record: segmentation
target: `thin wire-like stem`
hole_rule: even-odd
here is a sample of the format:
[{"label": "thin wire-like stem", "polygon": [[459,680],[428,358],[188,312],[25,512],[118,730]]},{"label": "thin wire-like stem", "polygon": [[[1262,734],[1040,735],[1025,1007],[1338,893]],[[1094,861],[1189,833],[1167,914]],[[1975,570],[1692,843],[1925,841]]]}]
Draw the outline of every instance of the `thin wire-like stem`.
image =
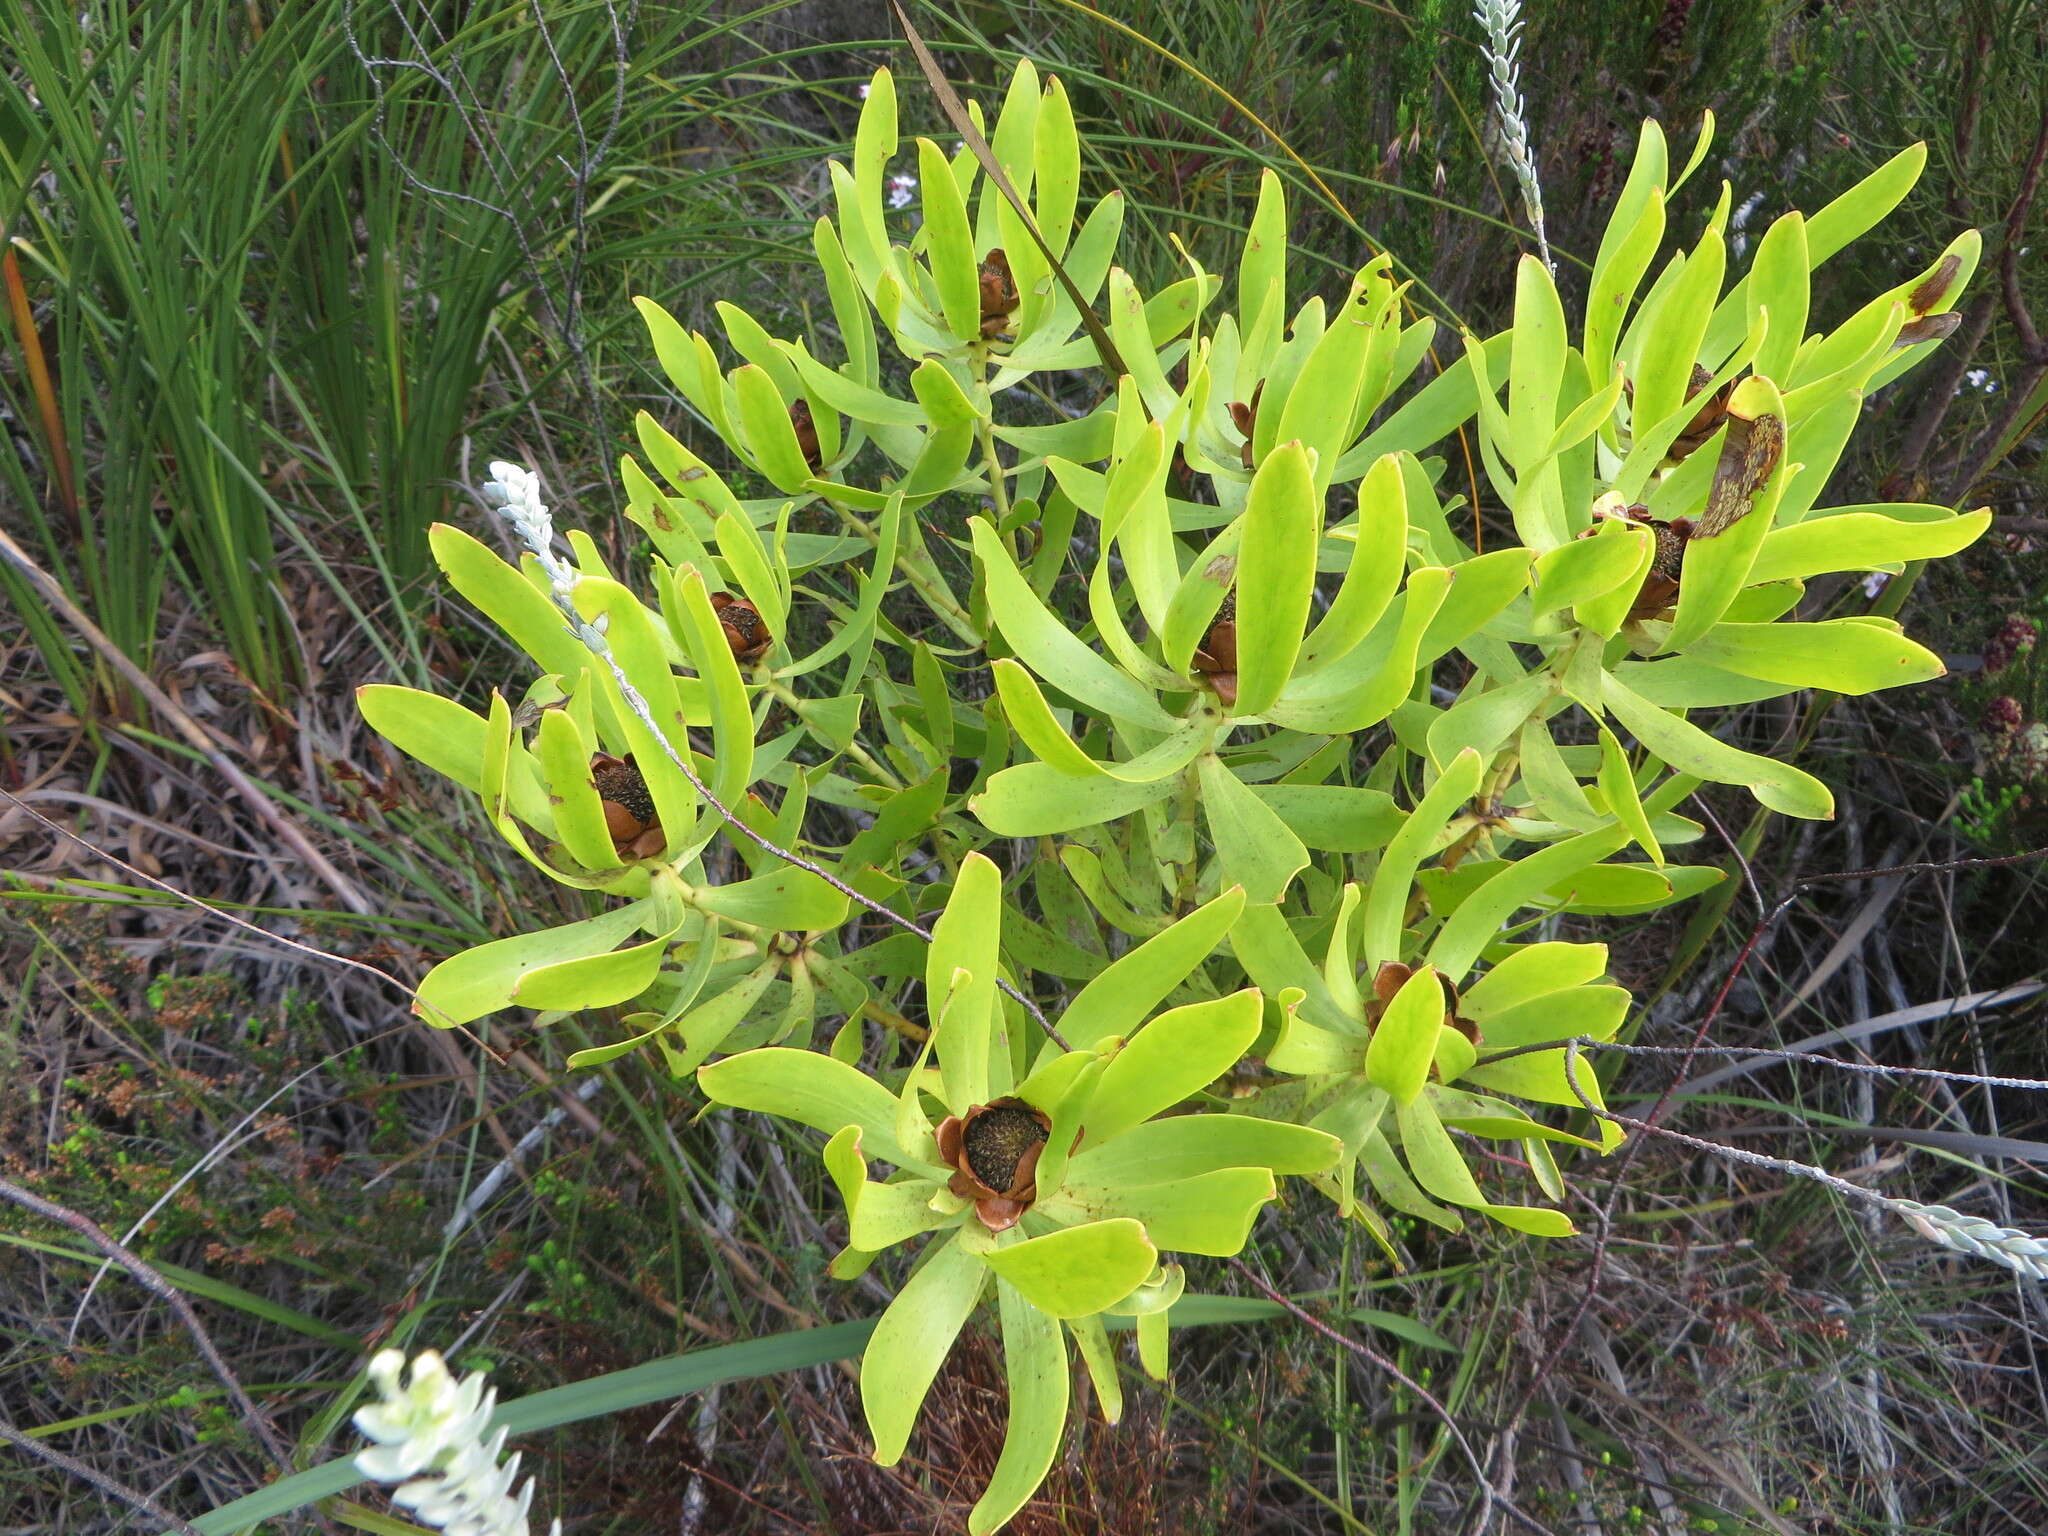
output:
[{"label": "thin wire-like stem", "polygon": [[207,1364],[280,1472],[290,1472],[290,1451],[248,1395],[184,1295],[152,1266],[114,1239],[88,1217],[0,1178],[0,1197],[75,1232],[127,1271],[136,1281],[170,1307]]},{"label": "thin wire-like stem", "polygon": [[43,1444],[4,1419],[0,1419],[0,1440],[60,1471],[89,1485],[159,1524],[165,1530],[184,1536],[203,1536],[199,1529],[166,1509],[141,1491],[132,1488],[85,1463]]},{"label": "thin wire-like stem", "polygon": [[1745,1165],[1787,1174],[1813,1181],[1857,1203],[1881,1208],[1904,1218],[1929,1240],[1983,1257],[2037,1279],[2048,1279],[2048,1241],[1940,1206],[1929,1206],[1887,1195],[1846,1180],[1815,1165],[1756,1152],[1680,1132],[1603,1108],[1589,1096],[1577,1077],[1579,1058],[1576,1043],[1567,1046],[1563,1068],[1567,1084],[1589,1113],[1612,1124],[1649,1135],[1654,1135]]},{"label": "thin wire-like stem", "polygon": [[1570,1047],[1583,1051],[1602,1051],[1638,1057],[1725,1057],[1817,1065],[1851,1074],[1888,1078],[1907,1078],[2028,1091],[2048,1091],[2048,1079],[2002,1076],[1848,1060],[1799,1051],[1753,1047],[1675,1046],[1644,1046],[1579,1036],[1536,1042],[1485,1055],[1480,1064],[1490,1065],[1519,1057]]},{"label": "thin wire-like stem", "polygon": [[[619,664],[602,629],[582,616],[572,600],[579,573],[554,552],[551,517],[539,498],[538,478],[513,463],[495,462],[491,471],[500,478],[485,488],[549,578],[551,598],[568,621],[568,632],[608,668],[627,706],[671,762],[726,825],[771,856],[814,875],[855,904],[929,944],[936,942],[930,930],[861,892],[823,866],[772,840],[743,821],[717,796],[659,724],[646,701]],[[1035,1002],[999,974],[995,983],[1004,994],[1020,1005],[1050,1039],[1064,1050],[1072,1048]]]}]

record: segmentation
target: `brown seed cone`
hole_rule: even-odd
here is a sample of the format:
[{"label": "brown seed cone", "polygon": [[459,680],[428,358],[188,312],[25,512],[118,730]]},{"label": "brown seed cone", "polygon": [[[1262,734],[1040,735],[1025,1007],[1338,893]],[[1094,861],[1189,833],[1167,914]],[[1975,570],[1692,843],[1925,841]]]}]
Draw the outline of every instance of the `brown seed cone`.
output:
[{"label": "brown seed cone", "polygon": [[[1367,1023],[1375,1027],[1395,996],[1414,974],[1414,968],[1404,962],[1384,962],[1375,973],[1371,987],[1371,995],[1366,1004]],[[1457,990],[1448,978],[1439,974],[1439,981],[1447,997],[1443,1023],[1463,1033],[1475,1046],[1481,1041],[1478,1025],[1460,1014]]]},{"label": "brown seed cone", "polygon": [[751,664],[760,660],[773,645],[773,634],[753,605],[746,599],[724,592],[710,594],[710,602],[721,623],[721,627],[736,660],[743,664]]},{"label": "brown seed cone", "polygon": [[1236,600],[1233,591],[1226,594],[1222,605],[1191,660],[1191,667],[1216,693],[1220,701],[1227,705],[1234,704],[1237,696],[1237,674],[1238,660],[1235,618]]},{"label": "brown seed cone", "polygon": [[1006,253],[1001,247],[990,249],[978,268],[981,335],[986,339],[999,335],[1008,329],[1008,318],[1018,307],[1020,297]]},{"label": "brown seed cone", "polygon": [[1711,372],[1695,363],[1689,382],[1686,403],[1699,402],[1697,412],[1668,450],[1667,459],[1674,461],[1681,460],[1705,444],[1721,426],[1728,416],[1728,400],[1734,385],[1733,381],[1709,395],[1700,394],[1712,378]]},{"label": "brown seed cone", "polygon": [[935,1129],[941,1159],[955,1170],[947,1188],[957,1197],[974,1200],[977,1217],[991,1233],[1012,1228],[1036,1197],[1036,1169],[1050,1132],[1049,1116],[1012,1096],[970,1108],[965,1116],[949,1116]]},{"label": "brown seed cone", "polygon": [[591,760],[590,769],[593,784],[599,795],[606,824],[618,857],[627,861],[653,857],[664,849],[665,839],[651,794],[630,755],[624,759],[600,752]]},{"label": "brown seed cone", "polygon": [[1230,402],[1227,408],[1233,423],[1245,440],[1240,449],[1240,465],[1248,471],[1256,466],[1253,440],[1264,383],[1263,379],[1255,388],[1249,403],[1237,401]]},{"label": "brown seed cone", "polygon": [[788,409],[790,419],[800,451],[808,467],[815,473],[821,468],[821,449],[818,433],[809,401],[801,397],[791,403]]}]

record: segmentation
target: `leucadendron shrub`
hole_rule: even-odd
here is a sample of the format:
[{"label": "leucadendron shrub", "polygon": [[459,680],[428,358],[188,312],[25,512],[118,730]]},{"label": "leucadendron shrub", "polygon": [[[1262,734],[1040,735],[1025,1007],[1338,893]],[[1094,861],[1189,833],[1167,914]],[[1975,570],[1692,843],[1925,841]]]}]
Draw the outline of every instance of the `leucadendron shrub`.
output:
[{"label": "leucadendron shrub", "polygon": [[[1731,276],[1726,189],[1706,226],[1667,250],[1666,199],[1706,152],[1673,175],[1662,130],[1646,123],[1575,322],[1541,262],[1520,262],[1512,326],[1492,337],[1442,335],[1379,259],[1334,295],[1289,296],[1285,199],[1270,175],[1227,279],[1188,250],[1186,277],[1147,296],[1115,265],[1120,197],[1081,206],[1081,153],[1064,91],[1020,65],[987,141],[1029,210],[1028,224],[968,150],[923,141],[901,171],[894,85],[878,72],[814,244],[830,321],[786,339],[729,303],[713,339],[639,299],[655,350],[690,412],[676,432],[643,413],[621,483],[652,553],[615,573],[581,532],[558,545],[536,480],[504,464],[491,488],[531,551],[516,568],[453,526],[432,537],[447,579],[536,662],[525,698],[478,713],[426,692],[365,688],[363,711],[399,747],[477,793],[497,830],[551,879],[591,892],[591,917],[457,954],[425,978],[417,1012],[444,1027],[512,1008],[583,1014],[611,1041],[568,1057],[578,1067],[651,1048],[678,1092],[813,1126],[847,1210],[841,1277],[906,1250],[861,1374],[878,1459],[895,1460],[956,1334],[992,1298],[1012,1388],[1007,1446],[969,1528],[1001,1527],[1050,1467],[1068,1415],[1071,1344],[1111,1420],[1121,1404],[1108,1319],[1133,1321],[1142,1365],[1163,1373],[1180,1254],[1233,1255],[1285,1177],[1311,1181],[1288,1220],[1355,1220],[1398,1256],[1391,1212],[1456,1229],[1470,1212],[1531,1234],[1566,1237],[1564,1166],[1620,1139],[1566,1040],[1612,1037],[1630,1009],[1601,945],[1553,935],[1689,899],[1721,877],[1680,858],[1702,829],[1683,809],[1702,783],[1734,786],[1788,817],[1829,817],[1829,789],[1797,764],[1735,744],[1718,711],[1813,687],[1855,694],[1940,676],[1940,661],[1881,616],[1794,619],[1808,577],[1949,556],[1983,533],[1989,514],[1922,505],[1825,505],[1825,489],[1867,398],[1937,347],[1979,253],[1974,232],[1822,334],[1807,330],[1814,272],[1899,203],[1925,159],[1916,147],[1813,216],[1784,215]],[[1508,1142],[1525,1177],[1469,1161],[1457,1133]],[[1505,521],[1517,542],[1475,547]]]}]

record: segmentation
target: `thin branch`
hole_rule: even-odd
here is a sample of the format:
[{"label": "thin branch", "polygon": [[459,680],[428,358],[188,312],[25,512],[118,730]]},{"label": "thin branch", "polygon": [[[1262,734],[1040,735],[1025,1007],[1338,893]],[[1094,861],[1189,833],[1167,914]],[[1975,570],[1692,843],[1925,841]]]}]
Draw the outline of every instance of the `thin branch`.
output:
[{"label": "thin branch", "polygon": [[[648,704],[619,663],[602,629],[577,612],[572,594],[581,574],[554,552],[551,513],[539,499],[539,477],[509,462],[493,462],[493,474],[524,477],[486,482],[487,497],[494,491],[503,498],[494,502],[550,579],[550,598],[567,620],[566,631],[607,666],[626,705],[703,800],[729,825],[766,853],[813,875],[854,903],[929,944],[936,942],[930,930],[861,892],[823,866],[769,839],[742,820],[711,790],[656,719]],[[999,989],[1024,1009],[1046,1035],[1064,1050],[1072,1049],[1034,1001],[999,974],[995,979]]]},{"label": "thin branch", "polygon": [[122,1267],[147,1290],[167,1303],[192,1339],[199,1352],[280,1472],[291,1472],[290,1451],[248,1395],[184,1295],[148,1263],[108,1235],[88,1217],[0,1178],[0,1197],[77,1233]]},{"label": "thin branch", "polygon": [[14,567],[48,606],[143,697],[230,785],[272,831],[293,850],[351,911],[368,916],[374,909],[370,902],[245,773],[217,748],[206,732],[73,602],[62,586],[30,558],[5,530],[0,528],[0,559]]},{"label": "thin branch", "polygon": [[4,1419],[0,1419],[0,1440],[76,1479],[86,1482],[103,1493],[155,1521],[165,1530],[184,1536],[204,1536],[198,1528],[172,1513],[145,1494],[122,1483],[87,1464],[41,1443]]},{"label": "thin branch", "polygon": [[[1734,959],[1727,974],[1686,1046],[1664,1049],[1682,1058],[1679,1068],[1666,1085],[1643,1124],[1653,1130],[1689,1074],[1692,1061],[1704,1051],[1706,1035],[1766,931],[1809,886],[1893,875],[1951,872],[1958,869],[2004,867],[2048,857],[2048,849],[2036,849],[2013,855],[1910,864],[1806,876],[1794,882],[1780,900],[1764,908]],[[1615,1211],[1623,1190],[1625,1177],[1645,1142],[1637,1138],[1623,1148],[1611,1175],[1611,1193],[1599,1212],[1599,1230],[1594,1241],[1591,1271],[1584,1291],[1551,1352],[1539,1366],[1506,1421],[1518,1425],[1545,1380],[1560,1363],[1600,1287]]]},{"label": "thin branch", "polygon": [[2048,1279],[2048,1241],[1943,1207],[1883,1195],[1810,1164],[1779,1158],[1676,1131],[1605,1109],[1588,1095],[1577,1077],[1579,1061],[1576,1049],[1568,1045],[1563,1065],[1566,1082],[1587,1112],[1604,1121],[1648,1135],[1655,1135],[1736,1162],[1814,1181],[1855,1202],[1881,1208],[1903,1217],[1929,1240],[1988,1259],[2036,1279]]}]

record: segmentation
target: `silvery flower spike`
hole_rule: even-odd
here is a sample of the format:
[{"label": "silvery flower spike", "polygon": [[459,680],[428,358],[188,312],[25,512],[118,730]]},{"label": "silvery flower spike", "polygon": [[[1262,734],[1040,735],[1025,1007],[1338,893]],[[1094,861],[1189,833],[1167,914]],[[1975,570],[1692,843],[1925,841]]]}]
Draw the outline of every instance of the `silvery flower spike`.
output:
[{"label": "silvery flower spike", "polygon": [[[372,1358],[367,1374],[380,1399],[354,1413],[355,1427],[375,1444],[355,1457],[356,1468],[372,1481],[400,1484],[391,1495],[395,1503],[412,1511],[423,1522],[458,1536],[528,1536],[533,1484],[529,1479],[515,1499],[511,1490],[521,1458],[516,1454],[499,1466],[506,1433],[503,1428],[484,1438],[495,1404],[495,1391],[486,1391],[481,1372],[456,1381],[437,1352],[424,1352],[412,1361],[409,1384],[400,1386],[406,1359],[401,1351],[389,1348]],[[561,1536],[559,1519],[550,1526],[550,1536]],[[512,467],[494,464],[494,472]]]}]

